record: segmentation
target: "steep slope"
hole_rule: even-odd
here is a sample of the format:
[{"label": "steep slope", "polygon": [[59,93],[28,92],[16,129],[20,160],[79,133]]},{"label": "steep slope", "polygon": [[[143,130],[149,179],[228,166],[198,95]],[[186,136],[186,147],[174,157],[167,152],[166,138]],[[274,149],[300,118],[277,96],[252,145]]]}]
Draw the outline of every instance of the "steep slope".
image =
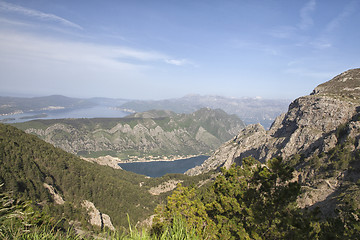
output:
[{"label": "steep slope", "polygon": [[[117,170],[84,161],[77,157],[47,143],[35,136],[26,133],[12,126],[0,124],[0,182],[4,183],[5,191],[11,191],[17,198],[30,199],[42,210],[67,219],[87,219],[83,214],[80,206],[85,200],[91,201],[102,214],[108,214],[116,227],[127,226],[127,213],[131,215],[131,220],[136,222],[144,219],[152,214],[154,208],[158,203],[158,199],[149,193],[145,183],[151,181],[144,176],[121,170]],[[143,186],[138,185],[143,181]]]},{"label": "steep slope", "polygon": [[[274,122],[269,131],[266,131],[260,124],[250,125],[245,128],[233,139],[229,141],[217,150],[215,154],[205,161],[203,165],[195,169],[189,170],[188,174],[192,175],[198,172],[205,172],[223,166],[229,167],[233,163],[239,163],[241,159],[250,155],[263,162],[277,156],[288,158],[296,154],[301,154],[306,157],[310,156],[316,152],[326,152],[335,146],[338,140],[336,137],[336,131],[341,124],[346,124],[357,114],[360,109],[360,102],[355,96],[346,93],[356,93],[356,86],[360,86],[360,69],[353,69],[339,75],[330,81],[321,85],[315,89],[312,95],[301,97],[292,102],[289,107],[288,112],[278,117]],[[349,85],[343,84],[347,81],[352,82]],[[336,86],[337,91],[335,91],[333,86]]]},{"label": "steep slope", "polygon": [[142,113],[138,113],[124,118],[114,119],[70,119],[48,120],[37,120],[24,123],[13,124],[17,127],[24,130],[28,133],[32,133],[37,135],[46,141],[69,152],[81,155],[92,156],[110,155],[125,158],[129,155],[152,155],[156,156],[167,155],[185,155],[209,153],[236,135],[238,131],[244,127],[243,123],[236,115],[229,115],[221,110],[202,109],[190,114],[178,114],[167,111],[151,111]]},{"label": "steep slope", "polygon": [[[128,227],[127,213],[130,217],[131,225],[143,221],[153,214],[154,208],[176,187],[176,183],[180,181],[184,185],[197,184],[212,176],[191,177],[181,174],[166,175],[160,178],[151,178],[122,170],[87,162],[44,141],[33,135],[24,132],[12,126],[0,124],[0,184],[5,192],[11,192],[15,199],[31,200],[38,209],[60,219],[65,219],[68,223],[72,220],[89,221],[99,226],[106,225],[112,228],[112,223],[115,228]],[[173,187],[161,191],[154,194],[156,188],[170,182],[175,183]],[[86,208],[91,210],[88,217],[85,212]]]},{"label": "steep slope", "polygon": [[357,89],[360,85],[360,69],[353,69],[339,75],[330,81],[321,85],[315,89],[312,95],[302,97],[297,99],[290,104],[288,112],[278,117],[268,132],[259,124],[247,126],[233,139],[223,145],[208,159],[202,165],[186,171],[190,175],[194,175],[223,167],[229,168],[233,163],[241,164],[243,157],[252,156],[263,162],[275,157],[281,157],[297,170],[296,179],[302,184],[304,193],[298,202],[301,207],[320,207],[323,213],[327,216],[340,206],[347,206],[345,201],[351,202],[353,209],[360,209],[360,190],[359,185],[360,173],[360,102],[357,97]]}]

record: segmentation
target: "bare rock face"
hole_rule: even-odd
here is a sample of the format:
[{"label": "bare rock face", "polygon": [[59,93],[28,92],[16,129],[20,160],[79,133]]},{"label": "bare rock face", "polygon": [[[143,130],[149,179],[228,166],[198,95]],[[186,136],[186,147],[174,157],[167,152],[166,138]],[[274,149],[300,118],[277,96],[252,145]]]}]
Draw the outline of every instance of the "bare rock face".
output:
[{"label": "bare rock face", "polygon": [[[282,157],[285,159],[297,154],[301,154],[305,156],[309,156],[315,153],[325,152],[334,147],[338,140],[336,137],[336,131],[339,126],[348,122],[356,115],[360,107],[360,102],[356,99],[358,91],[360,88],[360,69],[353,69],[337,76],[328,82],[318,86],[311,95],[298,98],[291,103],[287,113],[280,115],[274,122],[269,131],[267,131],[259,124],[246,126],[236,137],[222,145],[216,152],[201,165],[187,171],[186,174],[191,175],[196,175],[223,167],[229,168],[233,163],[241,164],[241,159],[245,157],[252,156],[262,162],[264,162],[275,157]],[[356,131],[357,126],[353,126],[353,136],[359,138]]]},{"label": "bare rock face", "polygon": [[181,180],[175,180],[171,179],[170,181],[164,182],[159,185],[155,187],[153,187],[149,189],[149,193],[153,195],[159,195],[163,193],[171,191],[175,189],[179,183],[184,182]]},{"label": "bare rock face", "polygon": [[109,166],[115,169],[122,169],[118,164],[122,161],[118,158],[107,155],[108,156],[104,156],[96,158],[86,158],[82,157],[82,159],[89,162],[96,163],[100,165]]},{"label": "bare rock face", "polygon": [[54,188],[53,186],[46,184],[48,183],[43,183],[43,186],[47,189],[48,189],[50,193],[53,197],[54,201],[56,204],[62,205],[66,202],[63,199],[57,192]]},{"label": "bare rock face", "polygon": [[107,227],[111,230],[115,230],[114,226],[112,225],[110,217],[106,214],[102,213],[97,209],[93,203],[87,200],[84,200],[82,204],[83,207],[87,209],[89,216],[90,217],[89,222],[91,225],[98,226],[102,229],[103,229],[106,227]]}]

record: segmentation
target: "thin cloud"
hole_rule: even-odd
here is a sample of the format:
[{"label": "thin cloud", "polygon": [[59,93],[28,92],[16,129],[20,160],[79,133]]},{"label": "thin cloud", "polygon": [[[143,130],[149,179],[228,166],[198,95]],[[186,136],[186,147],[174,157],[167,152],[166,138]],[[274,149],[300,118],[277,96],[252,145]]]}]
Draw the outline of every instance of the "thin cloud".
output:
[{"label": "thin cloud", "polygon": [[318,41],[314,41],[310,43],[311,45],[317,49],[324,49],[332,47],[332,43],[328,42],[330,41],[320,40],[316,40]]},{"label": "thin cloud", "polygon": [[238,39],[234,39],[230,41],[230,46],[231,46],[236,49],[244,49],[253,51],[260,52],[264,53],[268,55],[272,55],[275,56],[280,54],[278,47],[270,44],[265,44],[260,42],[245,40]]},{"label": "thin cloud", "polygon": [[295,34],[296,32],[296,28],[291,26],[278,26],[268,31],[269,34],[273,37],[275,37],[281,39],[288,39],[292,38]]},{"label": "thin cloud", "polygon": [[57,22],[63,25],[79,29],[83,29],[81,26],[61,17],[57,16],[53,14],[46,13],[32,9],[27,8],[17,5],[9,3],[2,1],[0,1],[0,11],[3,11],[17,13],[26,16],[35,18],[46,21],[50,21]]},{"label": "thin cloud", "polygon": [[345,7],[335,18],[330,21],[326,27],[325,32],[331,32],[341,25],[341,24],[343,21],[345,19],[355,12],[358,6],[358,2],[357,1],[353,1],[351,2],[345,6]]},{"label": "thin cloud", "polygon": [[178,66],[182,66],[184,65],[191,64],[191,62],[190,62],[186,59],[165,59],[165,61],[166,63]]},{"label": "thin cloud", "polygon": [[299,24],[299,28],[302,30],[306,30],[307,29],[313,25],[313,19],[311,15],[312,13],[315,9],[316,5],[316,1],[314,0],[310,0],[310,1],[306,3],[302,9],[300,11],[300,16],[301,20]]},{"label": "thin cloud", "polygon": [[352,1],[343,8],[336,17],[333,18],[326,26],[318,38],[314,39],[310,44],[312,46],[317,49],[324,49],[331,48],[333,45],[331,39],[334,31],[341,26],[345,20],[345,19],[349,17],[355,12],[358,7],[358,2],[354,1]]},{"label": "thin cloud", "polygon": [[150,65],[155,62],[160,62],[180,66],[187,64],[191,64],[191,62],[185,59],[175,59],[165,54],[153,51],[147,51],[120,46],[110,46],[83,42],[67,41],[61,41],[54,39],[41,37],[34,35],[19,33],[13,33],[5,31],[0,32],[0,52],[4,56],[5,54],[11,57],[17,57],[21,59],[25,58],[49,60],[72,64],[90,64],[100,66],[131,69],[149,67],[146,65]]}]

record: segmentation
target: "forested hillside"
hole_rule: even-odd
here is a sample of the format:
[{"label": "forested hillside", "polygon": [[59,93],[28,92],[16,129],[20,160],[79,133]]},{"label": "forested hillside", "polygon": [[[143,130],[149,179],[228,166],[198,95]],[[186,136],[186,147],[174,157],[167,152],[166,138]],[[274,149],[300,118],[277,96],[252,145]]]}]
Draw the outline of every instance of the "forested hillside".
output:
[{"label": "forested hillside", "polygon": [[[144,176],[87,162],[77,157],[51,145],[41,140],[37,137],[26,133],[12,126],[0,124],[0,182],[4,184],[4,190],[13,192],[16,198],[28,199],[32,200],[36,207],[55,216],[87,221],[86,214],[81,213],[85,211],[80,207],[83,200],[91,201],[101,212],[109,215],[115,227],[128,226],[127,215],[128,213],[133,224],[151,215],[155,207],[164,196],[162,195],[156,196],[149,193],[148,189],[172,178],[179,178],[187,184],[191,182],[189,177],[178,175],[167,176],[157,179],[149,179]],[[65,200],[64,204],[56,204],[48,189],[44,187],[44,183],[50,185]]]}]

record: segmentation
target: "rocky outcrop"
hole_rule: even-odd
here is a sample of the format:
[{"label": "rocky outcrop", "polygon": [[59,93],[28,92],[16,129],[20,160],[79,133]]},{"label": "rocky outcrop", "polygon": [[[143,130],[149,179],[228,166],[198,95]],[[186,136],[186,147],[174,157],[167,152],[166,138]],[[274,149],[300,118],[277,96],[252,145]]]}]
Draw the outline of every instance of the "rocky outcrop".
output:
[{"label": "rocky outcrop", "polygon": [[48,189],[50,193],[53,197],[55,203],[61,205],[62,205],[66,202],[63,199],[57,192],[54,188],[54,187],[46,183],[43,183],[43,186],[47,189]]},{"label": "rocky outcrop", "polygon": [[104,229],[106,227],[110,229],[111,230],[115,230],[114,226],[112,225],[110,217],[106,214],[102,213],[97,209],[93,203],[87,200],[84,200],[82,204],[83,207],[86,208],[87,211],[89,216],[89,223],[92,225],[100,227],[102,229]]},{"label": "rocky outcrop", "polygon": [[[279,157],[288,158],[296,154],[300,154],[307,157],[320,152],[325,152],[334,147],[338,140],[336,135],[336,131],[340,125],[348,123],[358,112],[360,107],[360,103],[354,96],[360,84],[360,69],[354,69],[341,74],[330,81],[321,85],[315,89],[312,95],[301,97],[292,102],[289,107],[288,112],[279,116],[267,132],[260,124],[248,126],[244,129],[234,138],[223,145],[209,158],[201,165],[187,171],[186,174],[191,175],[195,175],[217,169],[220,167],[228,167],[235,163],[240,164],[243,157],[252,156],[261,161],[264,162],[274,157]],[[353,137],[358,137],[355,133]],[[345,94],[351,92],[352,94]]]},{"label": "rocky outcrop", "polygon": [[163,193],[171,191],[175,189],[179,183],[184,182],[181,180],[177,180],[171,179],[170,181],[164,182],[159,185],[155,187],[153,187],[149,189],[149,193],[153,195],[159,195]]},{"label": "rocky outcrop", "polygon": [[104,156],[96,158],[86,158],[82,157],[82,159],[89,162],[96,163],[100,165],[109,166],[115,169],[122,169],[119,165],[119,164],[121,161],[120,159],[106,155],[108,156]]}]

